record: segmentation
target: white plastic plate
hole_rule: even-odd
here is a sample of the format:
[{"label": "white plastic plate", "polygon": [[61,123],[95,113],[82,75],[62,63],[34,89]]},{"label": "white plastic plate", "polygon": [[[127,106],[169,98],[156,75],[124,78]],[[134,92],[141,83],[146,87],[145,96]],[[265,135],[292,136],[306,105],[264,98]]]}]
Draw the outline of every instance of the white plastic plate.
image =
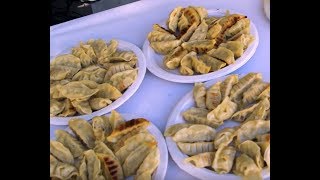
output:
[{"label": "white plastic plate", "polygon": [[[258,32],[255,26],[251,20],[250,28],[250,32],[254,37],[255,39],[244,52],[242,56],[237,59],[235,63],[227,66],[217,71],[206,74],[200,75],[194,75],[190,76],[182,75],[179,73],[178,69],[173,70],[169,70],[164,67],[163,62],[163,55],[158,54],[150,47],[148,39],[145,40],[143,47],[143,52],[146,58],[147,63],[147,67],[149,71],[160,78],[170,81],[174,82],[183,83],[189,83],[202,82],[217,78],[228,74],[236,70],[245,64],[254,54],[259,43],[259,39]],[[208,12],[209,16],[216,16],[220,17],[225,15],[226,11],[225,9],[209,9]],[[164,22],[160,24],[162,27],[166,27],[166,24]],[[230,9],[230,13],[238,13],[231,10]],[[242,12],[237,14],[243,14]]]},{"label": "white plastic plate", "polygon": [[[166,143],[160,130],[150,121],[149,120],[150,124],[149,127],[146,129],[154,136],[158,143],[158,147],[160,152],[160,162],[157,168],[153,174],[152,176],[152,180],[164,180],[166,174],[168,162],[168,153]],[[132,119],[141,118],[140,116],[129,114],[122,114],[121,112],[121,116],[127,121]],[[73,135],[74,135],[69,127],[65,129],[65,130]],[[135,179],[131,176],[127,178],[127,180],[131,180]],[[56,138],[54,137],[50,137],[50,139],[54,140]],[[110,116],[110,114],[108,114],[104,116]]]},{"label": "white plastic plate", "polygon": [[[68,125],[68,121],[72,118],[81,118],[86,120],[90,120],[91,118],[95,116],[99,116],[107,113],[119,107],[120,106],[130,98],[137,90],[142,82],[146,72],[146,63],[145,58],[141,50],[135,45],[131,43],[124,41],[116,39],[119,43],[118,45],[118,49],[123,50],[127,50],[132,51],[137,55],[138,59],[136,66],[138,69],[138,75],[136,79],[132,85],[125,91],[121,97],[116,100],[111,104],[97,111],[93,111],[91,114],[66,117],[50,117],[50,124],[55,125]],[[71,48],[67,50],[60,53],[61,54],[71,53]],[[54,58],[54,57],[50,60],[51,62]],[[109,41],[108,39],[107,42]]]},{"label": "white plastic plate", "polygon": [[[184,159],[188,157],[188,156],[181,152],[177,145],[172,139],[172,137],[166,137],[166,140],[169,152],[172,158],[179,167],[191,175],[197,178],[204,180],[212,179],[227,180],[240,180],[242,177],[232,174],[218,174],[211,170],[204,168],[198,168],[189,163],[184,163]],[[195,107],[195,104],[193,98],[192,90],[186,94],[177,104],[170,115],[166,125],[166,129],[172,125],[179,123],[184,123],[186,122],[182,117],[181,113],[192,107]],[[232,121],[225,121],[223,125],[217,128],[217,132],[226,127],[231,127],[238,126],[240,123]],[[227,76],[225,76],[207,82],[205,83],[206,89],[219,81],[223,81]],[[263,169],[262,173],[262,177],[265,179],[269,177],[271,173],[267,169]],[[264,78],[265,81],[268,81],[268,79]],[[238,76],[243,77],[244,75]]]}]

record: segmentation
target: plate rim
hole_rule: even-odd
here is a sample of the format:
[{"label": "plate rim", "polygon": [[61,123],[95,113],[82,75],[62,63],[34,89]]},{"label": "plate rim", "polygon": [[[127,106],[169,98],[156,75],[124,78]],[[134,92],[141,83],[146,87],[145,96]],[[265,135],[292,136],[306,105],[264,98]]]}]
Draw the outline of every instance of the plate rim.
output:
[{"label": "plate rim", "polygon": [[[137,78],[132,85],[130,85],[128,89],[123,93],[121,97],[114,101],[109,105],[99,110],[95,111],[90,114],[73,116],[67,117],[57,117],[59,116],[50,117],[50,125],[68,125],[68,121],[71,119],[75,118],[79,118],[87,120],[87,121],[91,119],[95,116],[100,116],[108,113],[114,110],[122,105],[134,95],[141,85],[146,73],[146,59],[141,49],[134,44],[120,39],[114,38],[113,39],[119,42],[118,47],[119,49],[123,48],[124,49],[129,49],[134,52],[137,56],[138,58],[138,62],[137,60],[138,66],[135,68],[138,68],[138,74]],[[72,48],[68,48],[53,56],[50,58],[50,62],[57,56],[68,50],[68,51]],[[106,41],[110,41],[112,39],[100,38]]]},{"label": "plate rim", "polygon": [[[142,50],[147,60],[146,62],[147,68],[151,73],[160,78],[169,81],[179,83],[190,83],[201,82],[206,81],[224,76],[233,72],[237,70],[247,63],[252,57],[254,55],[259,44],[259,34],[257,29],[255,25],[250,18],[250,27],[251,25],[250,32],[256,34],[255,39],[249,46],[244,53],[249,52],[245,57],[242,56],[237,59],[236,63],[229,65],[226,67],[217,71],[212,72],[207,74],[187,76],[179,74],[175,74],[167,71],[157,65],[156,60],[152,57],[154,54],[161,55],[154,52],[154,50],[150,46],[147,37],[144,42]],[[226,9],[207,9],[208,14],[216,13],[223,14],[228,10]],[[229,10],[230,13],[244,14],[234,10],[230,9]],[[165,21],[159,23],[163,25]],[[252,51],[247,51],[250,47]],[[153,55],[150,54],[153,52]]]},{"label": "plate rim", "polygon": [[[197,178],[199,179],[206,180],[209,178],[233,179],[241,179],[241,177],[234,174],[229,174],[231,173],[221,175],[214,172],[206,168],[198,168],[186,163],[180,162],[180,159],[177,154],[176,156],[174,150],[178,149],[177,145],[172,139],[172,137],[165,137],[167,145],[168,150],[171,157],[177,166],[182,170],[186,172],[192,176]],[[193,89],[192,89],[186,93],[176,104],[174,108],[172,110],[167,121],[165,128],[165,131],[169,126],[173,125],[175,120],[181,113],[182,112],[180,108],[181,107],[190,99],[190,95],[192,98],[192,93]],[[215,79],[213,79],[204,83],[206,88],[207,88],[215,83],[219,81],[221,81],[228,77],[230,75],[226,75]],[[270,177],[270,171],[268,172],[265,167],[260,174],[262,174],[262,178],[265,179]],[[238,74],[234,73],[240,77],[244,77],[245,73]],[[186,156],[185,154],[184,154],[180,151],[182,154]],[[191,168],[193,172],[190,172]],[[195,171],[197,172],[195,174],[194,171]]]},{"label": "plate rim", "polygon": [[[160,153],[160,162],[156,170],[156,173],[153,173],[152,178],[154,180],[164,180],[166,175],[168,164],[168,151],[167,144],[162,133],[158,127],[149,120],[146,118],[144,119],[146,119],[151,123],[147,129],[151,135],[152,134],[155,137],[158,143],[158,146]],[[125,119],[123,120],[128,121],[135,118],[143,118],[145,117],[134,114],[129,113],[125,113],[117,112]],[[68,125],[66,128],[58,128],[68,132],[72,130],[70,129]],[[50,140],[55,140],[55,135],[54,135],[50,137]],[[109,116],[112,114],[108,113],[106,114],[102,115],[104,116]],[[128,180],[132,178],[132,176],[126,178],[124,178]],[[89,119],[91,120],[87,121],[89,124],[93,120]],[[161,144],[161,148],[160,149],[159,144]],[[163,156],[163,160],[161,157],[161,156]],[[157,173],[161,173],[162,174],[157,174]],[[160,170],[159,172],[157,171]]]}]

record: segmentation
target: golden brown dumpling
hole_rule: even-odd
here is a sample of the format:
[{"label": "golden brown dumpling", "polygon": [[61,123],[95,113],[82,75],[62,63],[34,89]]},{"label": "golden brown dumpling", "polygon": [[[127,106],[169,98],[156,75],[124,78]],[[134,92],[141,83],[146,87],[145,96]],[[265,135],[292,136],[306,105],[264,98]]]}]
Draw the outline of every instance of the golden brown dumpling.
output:
[{"label": "golden brown dumpling", "polygon": [[194,51],[198,53],[204,53],[212,49],[213,49],[213,48],[215,44],[215,40],[192,40],[194,41],[183,42],[181,46],[185,49],[189,51]]},{"label": "golden brown dumpling", "polygon": [[185,50],[180,46],[178,46],[178,47],[174,49],[171,53],[165,56],[163,62],[165,67],[172,70],[173,69],[175,69],[180,66],[180,62],[181,60],[188,52]]},{"label": "golden brown dumpling", "polygon": [[167,21],[167,25],[168,29],[169,29],[174,32],[176,32],[178,26],[178,22],[180,17],[182,14],[182,9],[184,9],[180,6],[177,7],[171,12]]},{"label": "golden brown dumpling", "polygon": [[150,45],[154,51],[160,54],[164,54],[163,55],[167,54],[174,49],[179,46],[182,42],[181,40],[171,40],[169,41],[163,41],[151,42]]},{"label": "golden brown dumpling", "polygon": [[206,65],[211,67],[210,70],[210,71],[214,71],[213,72],[218,70],[226,66],[227,65],[226,63],[222,61],[212,57],[206,54],[202,54],[204,55],[199,56],[199,60],[203,61]]},{"label": "golden brown dumpling", "polygon": [[214,51],[212,55],[213,57],[223,61],[227,63],[229,65],[234,63],[235,62],[234,55],[232,51],[224,47],[220,47]]}]

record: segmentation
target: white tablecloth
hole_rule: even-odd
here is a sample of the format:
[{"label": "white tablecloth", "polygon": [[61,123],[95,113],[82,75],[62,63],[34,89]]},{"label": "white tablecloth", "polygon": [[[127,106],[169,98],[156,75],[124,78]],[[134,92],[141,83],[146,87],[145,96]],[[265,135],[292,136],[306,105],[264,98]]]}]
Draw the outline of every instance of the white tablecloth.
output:
[{"label": "white tablecloth", "polygon": [[[214,8],[232,9],[245,14],[252,20],[258,29],[260,41],[257,50],[251,59],[243,66],[234,73],[261,72],[268,80],[270,77],[270,23],[264,13],[262,0],[203,0],[199,1],[193,0],[159,1],[142,0],[134,3],[129,4],[77,19],[50,27],[50,55],[53,56],[63,50],[76,44],[81,40],[86,40],[90,38],[116,38],[131,42],[141,48],[148,32],[152,29],[152,24],[164,21],[172,9],[179,5],[184,6],[193,5],[206,7],[207,9]],[[171,111],[177,103],[188,91],[192,90],[193,84],[183,84],[170,82],[159,78],[147,71],[145,78],[137,92],[116,111],[120,112],[136,114],[144,117],[151,121],[163,132],[168,118]],[[172,160],[169,155],[169,160],[167,172],[165,179],[169,180],[176,179],[190,180],[195,178],[180,169]],[[50,135],[53,136],[54,130],[67,128],[64,126],[50,126]]]}]

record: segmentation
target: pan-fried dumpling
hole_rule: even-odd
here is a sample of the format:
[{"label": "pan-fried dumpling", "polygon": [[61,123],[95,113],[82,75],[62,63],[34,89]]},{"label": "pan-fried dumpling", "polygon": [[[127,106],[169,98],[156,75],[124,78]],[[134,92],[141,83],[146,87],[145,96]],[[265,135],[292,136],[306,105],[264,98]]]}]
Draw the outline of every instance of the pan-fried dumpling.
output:
[{"label": "pan-fried dumpling", "polygon": [[92,110],[99,110],[103,108],[112,103],[113,102],[109,99],[105,98],[93,98],[89,100],[89,103]]},{"label": "pan-fried dumpling", "polygon": [[116,142],[122,137],[126,134],[130,132],[131,131],[138,129],[145,129],[149,126],[150,122],[147,120],[143,118],[139,118],[137,119],[133,119],[125,122],[116,127],[113,131],[107,138],[108,141],[111,142]]},{"label": "pan-fried dumpling", "polygon": [[70,178],[78,176],[78,173],[77,168],[69,164],[65,163],[63,163],[57,160],[54,156],[50,155],[50,177],[54,178],[65,179],[70,179]]},{"label": "pan-fried dumpling", "polygon": [[212,121],[223,122],[223,121],[228,119],[236,112],[237,108],[237,104],[231,101],[229,97],[226,97],[218,106],[207,114],[207,119]]},{"label": "pan-fried dumpling", "polygon": [[109,154],[105,154],[97,153],[97,156],[100,161],[102,172],[102,173],[106,179],[115,180],[123,180],[124,178],[123,171],[121,165],[117,159],[113,156]]},{"label": "pan-fried dumpling", "polygon": [[199,40],[203,40],[206,39],[207,32],[208,30],[208,26],[205,21],[202,21],[195,31],[194,32],[190,38],[189,41]]},{"label": "pan-fried dumpling", "polygon": [[103,48],[100,52],[100,57],[98,58],[98,62],[99,64],[103,64],[104,62],[108,62],[110,61],[109,58],[110,57],[117,51],[118,43],[118,41],[112,39],[107,46]]},{"label": "pan-fried dumpling", "polygon": [[242,34],[249,34],[250,32],[250,27],[248,27],[244,29],[239,32],[228,40],[233,41],[240,37]]},{"label": "pan-fried dumpling", "polygon": [[113,111],[112,109],[111,114],[109,118],[109,121],[113,130],[115,129],[121,124],[125,122],[124,118],[121,115],[121,114],[114,110]]},{"label": "pan-fried dumpling", "polygon": [[212,57],[207,54],[202,54],[204,55],[199,56],[199,60],[203,61],[206,65],[211,67],[210,70],[210,71],[214,71],[213,72],[218,70],[226,66],[226,63],[222,61]]},{"label": "pan-fried dumpling", "polygon": [[214,139],[216,132],[216,130],[211,127],[206,125],[196,124],[197,125],[193,125],[187,128],[184,128],[176,132],[174,136],[171,138],[176,142],[188,142],[207,141],[211,141]]},{"label": "pan-fried dumpling", "polygon": [[174,49],[179,46],[182,42],[181,40],[172,40],[168,41],[163,41],[151,42],[150,45],[154,51],[160,54],[166,55],[167,54]]},{"label": "pan-fried dumpling", "polygon": [[136,173],[137,175],[135,177],[136,180],[140,180],[142,177],[138,177],[143,174],[143,177],[148,176],[150,179],[151,180],[151,177],[152,173],[155,171],[158,166],[160,162],[160,152],[158,148],[156,148],[152,150],[147,156],[139,167],[139,168]]},{"label": "pan-fried dumpling", "polygon": [[145,142],[151,142],[155,141],[154,137],[149,133],[138,133],[137,135],[133,136],[133,138],[128,139],[124,142],[124,146],[121,147],[115,154],[121,164],[122,164],[132,151],[138,147]]},{"label": "pan-fried dumpling", "polygon": [[115,87],[108,83],[102,83],[104,84],[99,84],[98,87],[98,91],[95,95],[95,97],[104,98],[110,99],[111,100],[115,100],[122,96],[122,93]]},{"label": "pan-fried dumpling", "polygon": [[216,152],[205,152],[203,153],[202,153],[189,157],[184,160],[185,162],[190,163],[195,166],[199,168],[209,167],[211,166],[214,159],[215,153]]},{"label": "pan-fried dumpling", "polygon": [[[71,51],[72,55],[73,55],[79,58],[81,63],[82,68],[83,67],[87,67],[91,65],[95,62],[95,57],[90,56],[90,54],[87,54],[85,50],[86,49],[81,47],[84,46],[80,44],[80,46],[72,48],[72,53]],[[92,47],[90,51],[91,52],[93,52],[94,54]],[[88,47],[87,49],[89,49]]]},{"label": "pan-fried dumpling", "polygon": [[74,74],[80,70],[81,68],[81,63],[79,58],[71,54],[64,54],[56,57],[55,58],[51,63],[52,66],[63,66],[73,68],[72,74]]},{"label": "pan-fried dumpling", "polygon": [[[95,66],[90,66],[84,69],[83,69],[73,76],[72,79],[73,81],[86,80],[90,80],[98,83],[102,83],[104,79],[104,77],[107,71],[104,69],[94,65]],[[91,69],[88,69],[89,68]]]},{"label": "pan-fried dumpling", "polygon": [[188,6],[195,9],[200,17],[201,21],[208,17],[208,13],[206,9],[203,7],[198,6],[200,7],[190,6]]},{"label": "pan-fried dumpling", "polygon": [[263,120],[265,119],[267,115],[267,111],[270,107],[270,103],[268,99],[266,98],[262,100],[258,103],[258,104],[254,109],[252,113],[250,114],[248,118],[245,119],[245,122],[253,120]]},{"label": "pan-fried dumpling", "polygon": [[111,76],[110,80],[113,86],[117,88],[120,92],[122,92],[130,86],[134,82],[138,75],[138,69],[131,69],[133,70],[128,70],[120,72],[117,73]]},{"label": "pan-fried dumpling", "polygon": [[238,41],[227,41],[226,43],[222,43],[218,46],[220,47],[224,47],[232,51],[234,55],[235,58],[240,58],[238,57],[242,56],[244,50],[244,46],[243,43],[242,43]]},{"label": "pan-fried dumpling", "polygon": [[72,164],[74,163],[74,159],[72,154],[71,154],[70,150],[61,143],[57,141],[50,140],[50,153],[54,156],[59,160],[62,162],[70,164]]},{"label": "pan-fried dumpling", "polygon": [[90,150],[92,149],[86,151],[83,153],[86,161],[88,180],[105,180],[105,178],[103,176],[101,169],[101,164],[99,159],[93,150]]},{"label": "pan-fried dumpling", "polygon": [[216,134],[216,136],[214,140],[214,145],[217,150],[220,146],[228,146],[232,141],[235,136],[235,129],[233,128],[225,128],[221,130]]},{"label": "pan-fried dumpling", "polygon": [[104,78],[104,82],[107,82],[112,76],[113,75],[119,72],[125,71],[128,70],[132,70],[133,68],[127,63],[118,63],[110,67],[106,73]]},{"label": "pan-fried dumpling", "polygon": [[252,83],[252,84],[248,89],[248,90],[243,93],[243,98],[242,100],[243,104],[248,104],[252,103],[256,100],[257,100],[259,95],[269,86],[269,83],[266,83],[264,82],[260,79],[259,79]]},{"label": "pan-fried dumpling", "polygon": [[247,140],[251,140],[255,138],[258,135],[264,134],[269,132],[270,130],[270,121],[260,120],[251,120],[253,121],[249,121],[241,125],[239,129],[237,130],[236,135],[237,133],[237,138],[236,143],[239,144]]},{"label": "pan-fried dumpling", "polygon": [[247,17],[239,14],[231,14],[219,19],[217,23],[219,23],[221,25],[221,29],[218,35],[216,36],[217,44],[216,44],[217,46],[220,45],[221,41],[222,43],[224,39],[223,40],[223,35],[226,30],[231,27],[238,21],[241,19],[245,18]]},{"label": "pan-fried dumpling", "polygon": [[125,62],[136,61],[137,59],[137,57],[134,52],[130,51],[116,51],[113,55],[108,58],[110,60],[108,61],[112,63],[119,62]]},{"label": "pan-fried dumpling", "polygon": [[180,62],[184,56],[188,53],[186,50],[185,50],[181,48],[183,47],[179,46],[176,48],[169,54],[165,56],[164,57],[163,63],[166,68],[171,69],[176,69],[178,66],[179,68]]},{"label": "pan-fried dumpling", "polygon": [[[178,28],[181,34],[186,35],[184,34],[188,34],[187,30],[188,32],[192,26],[195,27],[191,33],[189,34],[192,34],[196,27],[200,24],[201,20],[199,15],[195,9],[190,7],[182,9],[184,10],[179,20],[178,24]],[[189,37],[183,38],[184,41],[188,41],[190,37],[191,35],[190,36],[188,35]]]},{"label": "pan-fried dumpling", "polygon": [[81,156],[83,152],[84,150],[85,152],[85,147],[82,145],[80,141],[75,138],[67,132],[63,130],[56,130],[55,133],[56,141],[57,141],[63,144],[65,147],[69,149],[74,158],[77,158]]},{"label": "pan-fried dumpling", "polygon": [[270,85],[268,85],[268,87],[263,91],[259,94],[257,99],[262,100],[266,98],[270,98]]},{"label": "pan-fried dumpling", "polygon": [[237,103],[239,103],[241,100],[243,92],[245,92],[255,80],[260,79],[262,79],[262,77],[261,73],[248,73],[248,74],[241,78],[232,88],[230,92],[230,96],[231,100]]},{"label": "pan-fried dumpling", "polygon": [[96,89],[92,89],[83,84],[83,83],[75,81],[76,82],[69,82],[68,84],[61,86],[59,90],[61,94],[65,97],[66,97],[72,101],[72,100],[76,100],[76,99],[80,100],[86,99],[92,96],[98,92],[100,90]]},{"label": "pan-fried dumpling", "polygon": [[165,130],[164,135],[165,137],[169,137],[173,136],[176,132],[184,128],[187,128],[193,125],[194,124],[182,123],[177,123],[179,124],[175,124],[169,127]]},{"label": "pan-fried dumpling", "polygon": [[209,39],[215,39],[219,34],[222,29],[222,27],[219,23],[215,23],[211,26],[210,27],[207,32],[206,38]]},{"label": "pan-fried dumpling", "polygon": [[250,34],[242,34],[242,35],[235,39],[234,41],[238,41],[242,43],[244,45],[244,49],[248,49],[247,48],[251,43],[252,41],[253,43],[254,37]]},{"label": "pan-fried dumpling", "polygon": [[260,175],[261,169],[255,164],[254,160],[247,155],[243,153],[238,157],[236,159],[235,163],[235,167],[233,171],[235,174],[243,177],[247,177],[249,176],[256,177],[253,179],[260,179],[262,180],[261,173]]},{"label": "pan-fried dumpling", "polygon": [[206,108],[206,89],[204,83],[198,82],[196,83],[195,84],[193,90],[193,98],[196,104],[196,107],[201,108]]},{"label": "pan-fried dumpling", "polygon": [[71,77],[73,76],[75,72],[76,74],[75,68],[64,66],[57,65],[55,66],[50,65],[50,80],[61,80],[69,78],[73,78]]},{"label": "pan-fried dumpling", "polygon": [[92,113],[92,111],[91,107],[89,103],[89,101],[82,101],[75,100],[71,101],[71,103],[72,105],[78,113],[82,115],[84,114],[88,114]]},{"label": "pan-fried dumpling", "polygon": [[178,22],[180,17],[182,14],[182,9],[184,9],[180,6],[177,7],[172,11],[171,12],[168,19],[166,23],[167,23],[168,30],[169,28],[171,31],[176,32],[178,26]]},{"label": "pan-fried dumpling", "polygon": [[244,29],[250,27],[250,20],[247,18],[243,18],[238,21],[232,26],[224,32],[224,39],[227,40],[228,40],[237,34]]},{"label": "pan-fried dumpling", "polygon": [[261,151],[259,146],[254,142],[250,140],[249,140],[242,142],[238,147],[240,152],[241,152],[247,155],[254,160],[254,161],[258,167],[262,169],[264,166],[264,161],[260,151]]},{"label": "pan-fried dumpling", "polygon": [[55,116],[62,112],[63,111],[65,107],[65,103],[63,102],[59,102],[58,100],[54,99],[50,99],[50,116]]},{"label": "pan-fried dumpling", "polygon": [[208,110],[212,110],[216,108],[220,103],[221,101],[221,97],[220,86],[221,82],[218,82],[216,83],[209,88],[206,93],[206,106]]},{"label": "pan-fried dumpling", "polygon": [[219,174],[225,174],[230,172],[233,165],[234,157],[235,159],[236,149],[232,146],[219,146],[219,147],[215,154],[215,157],[212,164],[212,168]]},{"label": "pan-fried dumpling", "polygon": [[193,75],[194,73],[192,69],[192,58],[196,58],[196,53],[192,51],[187,54],[181,59],[180,64],[179,72],[184,75]]},{"label": "pan-fried dumpling", "polygon": [[183,112],[182,115],[185,121],[189,122],[187,123],[198,124],[204,124],[212,127],[215,128],[221,125],[222,123],[223,122],[212,121],[207,119],[207,114],[210,112],[206,109],[202,108],[195,108],[193,107]]},{"label": "pan-fried dumpling", "polygon": [[76,111],[72,105],[71,101],[69,99],[65,99],[64,102],[65,106],[64,109],[58,116],[66,117],[75,115],[76,113]]},{"label": "pan-fried dumpling", "polygon": [[198,53],[204,53],[214,48],[215,42],[215,40],[208,40],[202,39],[204,40],[195,40],[182,43],[181,46],[188,51],[194,51]]},{"label": "pan-fried dumpling", "polygon": [[59,81],[55,81],[51,83],[50,81],[50,99],[54,99],[61,100],[65,98],[61,93],[60,90],[61,87],[66,84],[70,82],[69,80],[63,80]]},{"label": "pan-fried dumpling", "polygon": [[195,23],[193,23],[186,31],[182,31],[180,35],[183,35],[180,37],[180,41],[181,39],[184,43],[185,42],[189,41],[190,38],[193,34],[197,28],[199,26]]},{"label": "pan-fried dumpling", "polygon": [[195,155],[206,152],[212,152],[214,151],[214,147],[213,142],[201,142],[189,143],[177,142],[177,144],[179,148],[184,154],[191,155]]},{"label": "pan-fried dumpling", "polygon": [[234,74],[229,76],[221,83],[220,88],[222,101],[223,100],[227,97],[228,97],[230,93],[233,86],[234,85],[237,83],[238,83],[238,75]]},{"label": "pan-fried dumpling", "polygon": [[166,32],[156,31],[154,30],[150,32],[147,37],[150,43],[153,42],[161,41],[165,41],[176,40],[176,37],[174,35],[169,33],[170,32],[164,31]]},{"label": "pan-fried dumpling", "polygon": [[231,119],[235,121],[242,122],[247,118],[250,116],[250,115],[258,105],[260,103],[257,103],[249,107],[238,111],[234,114],[232,115]]},{"label": "pan-fried dumpling", "polygon": [[89,88],[91,89],[95,89],[98,88],[98,83],[94,82],[96,81],[86,80],[78,80],[80,81],[76,81],[83,84]]},{"label": "pan-fried dumpling", "polygon": [[125,177],[127,177],[135,174],[139,167],[150,152],[152,152],[156,147],[157,149],[157,143],[155,142],[145,142],[131,152],[125,160],[122,167],[124,172]]},{"label": "pan-fried dumpling", "polygon": [[145,128],[138,128],[133,130],[128,133],[127,133],[114,143],[106,142],[110,144],[114,152],[117,152],[120,148],[124,146],[126,141],[130,139],[136,135],[142,133],[149,133],[147,129]]},{"label": "pan-fried dumpling", "polygon": [[211,68],[211,66],[206,65],[202,60],[201,62],[198,58],[194,57],[196,58],[192,58],[192,66],[195,72],[202,74],[205,74],[209,72]]},{"label": "pan-fried dumpling", "polygon": [[94,133],[92,127],[86,120],[80,119],[72,119],[70,120],[69,120],[68,124],[70,128],[77,137],[89,148],[94,148],[95,144],[95,138]]},{"label": "pan-fried dumpling", "polygon": [[96,141],[104,142],[105,141],[105,137],[112,133],[112,128],[107,118],[108,117],[102,116],[96,116],[92,118],[92,125],[94,136],[95,134]]},{"label": "pan-fried dumpling", "polygon": [[83,156],[82,159],[80,163],[79,170],[79,179],[86,180],[88,180],[88,172],[86,160]]},{"label": "pan-fried dumpling", "polygon": [[234,63],[235,62],[234,55],[232,51],[224,47],[219,46],[212,54],[213,57],[223,61],[227,63],[229,65]]}]

